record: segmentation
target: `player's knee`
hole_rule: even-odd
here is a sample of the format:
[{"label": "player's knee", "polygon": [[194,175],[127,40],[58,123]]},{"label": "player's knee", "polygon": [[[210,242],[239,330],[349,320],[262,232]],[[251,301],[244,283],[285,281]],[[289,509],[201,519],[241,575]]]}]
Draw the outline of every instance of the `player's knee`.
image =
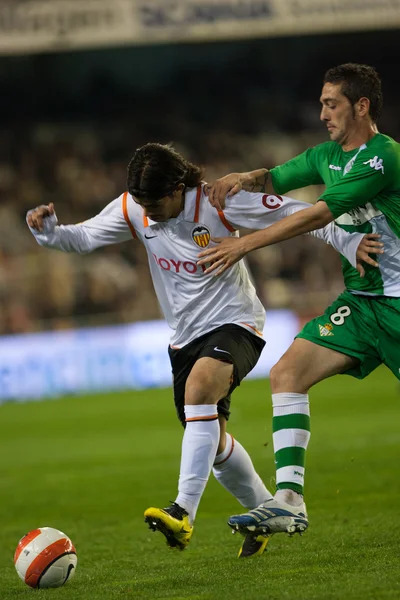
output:
[{"label": "player's knee", "polygon": [[273,394],[283,390],[288,392],[294,390],[294,388],[298,386],[300,375],[296,370],[295,365],[283,357],[272,368],[270,372],[270,383]]},{"label": "player's knee", "polygon": [[185,390],[185,404],[194,405],[209,404],[212,399],[212,389],[209,385],[207,381],[200,381],[196,379],[187,382]]}]

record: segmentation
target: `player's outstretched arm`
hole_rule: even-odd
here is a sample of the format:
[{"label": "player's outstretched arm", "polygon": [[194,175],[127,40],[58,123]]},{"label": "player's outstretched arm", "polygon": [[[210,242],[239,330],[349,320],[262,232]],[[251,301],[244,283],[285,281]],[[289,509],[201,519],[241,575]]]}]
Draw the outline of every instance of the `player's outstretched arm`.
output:
[{"label": "player's outstretched arm", "polygon": [[256,249],[274,244],[323,227],[332,221],[334,217],[325,202],[321,201],[315,205],[285,217],[269,227],[240,238],[217,238],[218,245],[201,252],[199,264],[203,264],[213,261],[210,267],[206,269],[205,274],[218,270],[217,274],[220,275],[227,269],[244,257],[248,253]]},{"label": "player's outstretched arm", "polygon": [[254,171],[239,173],[232,173],[218,179],[213,183],[206,186],[205,190],[211,204],[218,210],[223,210],[225,206],[226,197],[231,197],[242,190],[255,193],[258,192],[271,194],[275,193],[273,187],[269,170],[262,168]]},{"label": "player's outstretched arm", "polygon": [[42,246],[67,252],[88,253],[99,247],[132,239],[132,233],[124,217],[122,207],[122,196],[109,204],[98,215],[84,222],[74,225],[59,226],[53,202],[28,211],[26,218],[27,223],[38,244]]},{"label": "player's outstretched arm", "polygon": [[[216,276],[222,275],[225,270],[245,256],[246,252],[244,243],[250,234],[241,238],[234,237],[214,238],[211,239],[219,245],[199,254],[200,259],[199,264],[206,265],[213,261],[211,265],[205,271],[206,274],[214,271]],[[379,234],[366,234],[360,238],[359,234],[348,234],[353,237],[358,246],[356,247],[355,260],[350,260],[351,264],[356,268],[362,278],[365,276],[365,272],[364,263],[376,267],[380,265],[369,255],[373,254],[377,255],[385,253],[383,249],[384,244],[379,241]],[[224,257],[229,256],[228,260]],[[345,256],[349,259],[349,255]]]},{"label": "player's outstretched arm", "polygon": [[314,205],[302,210],[296,212],[282,219],[266,229],[253,233],[246,237],[245,252],[247,253],[251,251],[265,246],[269,246],[277,243],[312,231],[316,229],[322,228],[335,219],[333,215],[325,202],[319,201]]}]

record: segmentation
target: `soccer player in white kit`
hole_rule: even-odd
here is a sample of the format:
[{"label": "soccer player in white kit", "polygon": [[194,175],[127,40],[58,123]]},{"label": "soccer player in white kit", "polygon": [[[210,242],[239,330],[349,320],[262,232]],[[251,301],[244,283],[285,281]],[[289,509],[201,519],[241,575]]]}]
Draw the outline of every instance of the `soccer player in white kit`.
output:
[{"label": "soccer player in white kit", "polygon": [[[127,191],[107,205],[97,216],[76,225],[58,226],[53,204],[28,211],[27,222],[38,243],[42,246],[68,252],[87,253],[99,247],[132,239],[141,241],[146,249],[154,287],[163,312],[172,332],[169,349],[173,375],[174,399],[178,416],[184,427],[178,493],[175,502],[163,509],[151,507],[145,511],[145,519],[150,528],[164,533],[168,545],[183,550],[189,543],[198,506],[211,471],[219,482],[246,508],[253,509],[272,497],[257,473],[248,454],[241,444],[226,431],[231,393],[256,364],[265,343],[262,338],[265,311],[250,280],[245,264],[241,260],[219,278],[204,273],[206,267],[197,264],[200,250],[213,244],[211,238],[229,235],[236,236],[236,228],[262,229],[292,213],[310,206],[287,197],[242,191],[231,199],[225,211],[218,211],[210,205],[203,189],[201,169],[188,161],[171,147],[153,143],[147,144],[136,151],[128,167]],[[340,251],[355,267],[358,260],[370,261],[363,234],[349,234],[332,223],[311,233]],[[260,555],[264,550],[269,538],[249,534],[244,541],[238,556]]]}]

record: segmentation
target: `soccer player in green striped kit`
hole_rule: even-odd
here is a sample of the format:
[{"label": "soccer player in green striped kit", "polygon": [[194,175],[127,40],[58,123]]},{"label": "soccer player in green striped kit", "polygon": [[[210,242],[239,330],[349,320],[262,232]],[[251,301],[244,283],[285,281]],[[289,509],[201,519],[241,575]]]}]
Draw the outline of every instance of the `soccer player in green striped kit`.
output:
[{"label": "soccer player in green striped kit", "polygon": [[250,251],[288,239],[324,226],[333,220],[345,230],[378,234],[385,248],[378,258],[378,267],[363,265],[362,276],[342,257],[342,265],[346,289],[323,314],[306,324],[289,349],[271,371],[273,410],[273,429],[277,490],[274,498],[248,513],[232,516],[228,522],[231,527],[244,533],[253,532],[255,536],[283,532],[301,532],[308,526],[308,520],[303,495],[305,456],[310,434],[308,390],[315,384],[333,375],[344,373],[363,379],[383,362],[400,379],[400,145],[391,138],[378,132],[376,124],[382,105],[381,81],[373,67],[349,63],[331,69],[325,74],[321,98],[321,121],[326,125],[331,141],[313,147],[291,160],[271,170],[261,169],[253,172],[231,174],[219,180],[209,190],[210,203],[219,206],[228,192],[231,196],[243,188],[277,195],[313,184],[325,184],[326,188],[314,206],[283,219],[269,228],[241,238],[221,239],[217,247],[202,252],[203,260],[215,260],[209,270],[220,274]]}]

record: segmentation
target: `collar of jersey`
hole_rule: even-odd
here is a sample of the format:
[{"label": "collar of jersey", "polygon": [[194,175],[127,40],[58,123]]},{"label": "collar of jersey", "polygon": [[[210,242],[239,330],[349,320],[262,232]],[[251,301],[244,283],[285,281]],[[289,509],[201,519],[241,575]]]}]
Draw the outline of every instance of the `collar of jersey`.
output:
[{"label": "collar of jersey", "polygon": [[183,209],[180,214],[175,218],[168,219],[167,221],[157,222],[154,221],[149,218],[147,218],[148,223],[148,227],[152,227],[157,226],[164,224],[170,224],[177,223],[183,220],[185,220],[185,216],[184,211]]},{"label": "collar of jersey", "polygon": [[147,217],[147,221],[148,225],[146,226],[151,227],[152,227],[160,224],[158,223],[160,222],[156,222]]}]

